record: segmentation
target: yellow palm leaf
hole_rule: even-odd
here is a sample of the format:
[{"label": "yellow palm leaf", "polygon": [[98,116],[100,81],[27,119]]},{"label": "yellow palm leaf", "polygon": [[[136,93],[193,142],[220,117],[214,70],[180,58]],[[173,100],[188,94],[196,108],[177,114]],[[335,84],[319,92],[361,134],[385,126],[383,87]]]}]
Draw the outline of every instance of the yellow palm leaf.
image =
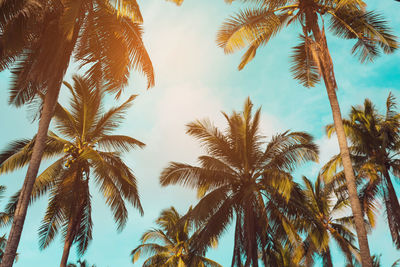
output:
[{"label": "yellow palm leaf", "polygon": [[172,2],[179,6],[183,3],[184,0],[165,0],[171,2]]},{"label": "yellow palm leaf", "polygon": [[131,18],[133,22],[139,23],[143,23],[143,19],[140,10],[139,6],[136,0],[116,0],[114,5],[117,12],[119,16],[122,16]]}]

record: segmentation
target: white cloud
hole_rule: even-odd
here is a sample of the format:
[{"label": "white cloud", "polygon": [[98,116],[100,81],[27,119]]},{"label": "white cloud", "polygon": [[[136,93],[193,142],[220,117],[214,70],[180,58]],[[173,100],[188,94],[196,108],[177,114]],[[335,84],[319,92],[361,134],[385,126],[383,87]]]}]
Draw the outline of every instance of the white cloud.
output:
[{"label": "white cloud", "polygon": [[316,141],[316,145],[317,144],[320,150],[319,157],[319,163],[315,165],[313,165],[312,172],[316,176],[320,170],[322,166],[328,162],[333,156],[338,154],[339,152],[339,148],[337,140],[336,135],[334,135],[330,138],[328,138],[325,134],[323,137],[317,140]]}]

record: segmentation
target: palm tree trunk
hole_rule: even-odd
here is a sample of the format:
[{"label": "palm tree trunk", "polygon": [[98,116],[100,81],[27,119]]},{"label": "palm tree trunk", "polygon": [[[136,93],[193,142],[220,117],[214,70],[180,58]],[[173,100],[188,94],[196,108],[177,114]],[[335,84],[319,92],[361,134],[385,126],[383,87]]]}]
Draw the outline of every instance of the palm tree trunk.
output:
[{"label": "palm tree trunk", "polygon": [[386,184],[387,193],[384,188],[384,193],[385,203],[387,214],[387,218],[392,239],[398,249],[400,248],[400,207],[397,196],[392,183],[389,173],[385,167],[383,174]]},{"label": "palm tree trunk", "polygon": [[348,190],[349,194],[349,198],[354,219],[358,239],[358,243],[360,248],[361,261],[363,267],[372,267],[372,262],[369,249],[367,234],[365,227],[361,205],[358,196],[354,173],[351,160],[343,125],[338,101],[336,95],[335,88],[329,88],[326,86],[332,110],[336,132],[339,145],[340,149],[340,154],[342,159],[344,172],[346,180]]},{"label": "palm tree trunk", "polygon": [[33,148],[32,155],[27,172],[14,215],[13,222],[2,261],[1,267],[8,267],[12,266],[14,261],[25,219],[30,198],[33,187],[40,165],[45,146],[45,142],[47,138],[47,134],[50,122],[54,112],[61,84],[61,79],[58,84],[54,84],[53,88],[46,93],[45,97],[37,134]]},{"label": "palm tree trunk", "polygon": [[239,213],[237,213],[236,216],[235,232],[234,241],[234,247],[232,261],[231,267],[238,266],[242,266],[240,251],[240,249],[238,245],[241,240],[239,239],[241,239],[240,235],[241,235],[240,231],[241,227],[240,228],[241,222],[239,218]]},{"label": "palm tree trunk", "polygon": [[323,252],[323,267],[333,267],[332,259],[331,254],[329,247],[327,247]]},{"label": "palm tree trunk", "polygon": [[361,261],[363,267],[372,267],[372,263],[364,221],[361,207],[357,192],[354,173],[343,125],[340,108],[336,94],[336,81],[334,76],[333,65],[329,52],[324,32],[319,28],[317,15],[310,7],[306,13],[307,26],[309,26],[314,36],[315,41],[312,45],[313,56],[318,65],[319,69],[324,81],[330,103],[341,156],[349,194],[349,198],[354,219],[360,249]]},{"label": "palm tree trunk", "polygon": [[[45,146],[49,125],[55,110],[64,75],[69,65],[70,58],[77,40],[82,21],[79,18],[74,27],[72,37],[70,40],[66,40],[63,46],[59,48],[63,56],[54,68],[54,73],[48,73],[53,77],[47,86],[47,91],[44,98],[43,107],[39,123],[38,131],[36,136],[35,143],[32,150],[32,155],[27,172],[14,215],[13,221],[2,262],[0,267],[11,267],[14,262],[22,231],[32,190],[40,165]],[[59,29],[61,34],[56,38],[64,38],[63,30]]]},{"label": "palm tree trunk", "polygon": [[250,207],[246,212],[245,216],[246,238],[246,247],[245,245],[246,251],[246,258],[245,267],[251,267],[249,266],[258,267],[258,262],[257,247],[255,232],[255,223],[254,225],[255,214],[253,211],[251,205]]},{"label": "palm tree trunk", "polygon": [[70,250],[74,237],[73,231],[75,227],[75,220],[71,219],[68,225],[68,227],[67,232],[64,244],[63,252],[61,260],[60,267],[66,267],[69,255]]}]

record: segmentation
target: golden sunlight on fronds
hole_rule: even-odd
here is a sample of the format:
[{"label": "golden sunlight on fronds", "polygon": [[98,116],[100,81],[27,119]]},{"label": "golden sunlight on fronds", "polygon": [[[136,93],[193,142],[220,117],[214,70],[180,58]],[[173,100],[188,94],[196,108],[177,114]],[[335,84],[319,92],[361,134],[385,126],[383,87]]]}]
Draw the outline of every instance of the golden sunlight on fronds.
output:
[{"label": "golden sunlight on fronds", "polygon": [[179,6],[183,3],[184,0],[165,0],[171,2],[172,2]]},{"label": "golden sunlight on fronds", "polygon": [[136,0],[116,0],[115,3],[115,7],[117,11],[119,16],[126,16],[132,19],[133,22],[139,23],[143,23],[143,19],[140,10],[139,6]]},{"label": "golden sunlight on fronds", "polygon": [[366,7],[366,3],[364,1],[360,0],[336,0],[338,9],[345,6],[353,6],[361,8],[365,8]]}]

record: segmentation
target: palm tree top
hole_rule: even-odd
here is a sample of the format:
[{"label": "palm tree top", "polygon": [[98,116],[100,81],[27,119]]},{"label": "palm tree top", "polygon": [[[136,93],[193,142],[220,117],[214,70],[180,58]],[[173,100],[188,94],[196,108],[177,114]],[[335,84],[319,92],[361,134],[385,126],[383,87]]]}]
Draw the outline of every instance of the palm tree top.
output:
[{"label": "palm tree top", "polygon": [[[92,225],[91,214],[91,195],[89,191],[89,180],[94,182],[110,208],[117,224],[118,230],[122,230],[128,220],[128,212],[125,201],[130,203],[143,215],[143,209],[140,200],[135,177],[131,169],[125,163],[122,158],[122,154],[138,147],[143,147],[145,144],[129,136],[112,134],[122,122],[127,109],[131,106],[135,96],[131,96],[122,104],[106,110],[102,106],[104,93],[85,78],[78,76],[73,76],[73,86],[67,83],[64,84],[70,89],[71,99],[69,107],[65,108],[58,103],[55,113],[54,132],[49,131],[44,152],[44,158],[56,160],[36,178],[31,197],[31,203],[49,191],[49,204],[39,232],[41,248],[46,248],[54,238],[60,227],[66,234],[69,223],[74,220],[75,226],[74,241],[78,243],[78,251],[81,255],[86,249],[91,238]],[[32,148],[35,138],[31,140],[21,140],[11,143],[7,149],[0,153],[0,174],[13,171],[28,164],[32,155]],[[17,192],[11,199],[7,207],[8,213],[13,214],[21,192]],[[8,223],[10,219],[5,217],[2,223]]]},{"label": "palm tree top", "polygon": [[345,210],[350,206],[349,199],[338,197],[335,191],[336,188],[331,184],[324,184],[322,177],[317,178],[314,184],[307,178],[303,176],[303,182],[305,186],[304,193],[306,197],[305,208],[306,227],[308,234],[306,240],[316,252],[322,255],[324,262],[324,266],[333,266],[330,251],[331,240],[336,241],[340,249],[346,256],[348,262],[352,263],[354,259],[360,261],[359,251],[355,244],[355,236],[352,231],[354,228],[353,216],[347,216]]},{"label": "palm tree top", "polygon": [[[365,11],[366,5],[362,0],[346,0],[342,1],[326,0],[245,0],[241,1],[252,5],[232,16],[224,22],[217,36],[217,44],[224,49],[225,53],[232,53],[247,47],[246,51],[242,58],[239,67],[239,71],[255,57],[257,49],[264,45],[284,28],[292,24],[297,24],[303,31],[300,36],[300,45],[293,47],[291,72],[292,70],[294,78],[299,80],[303,85],[308,87],[313,86],[319,81],[318,64],[311,56],[314,50],[310,37],[311,25],[307,20],[307,14],[313,13],[319,15],[322,21],[333,35],[345,39],[353,39],[357,41],[351,51],[361,62],[372,61],[382,52],[391,53],[398,48],[398,42],[387,22],[382,15],[373,11]],[[226,2],[231,3],[235,0],[228,0]]]},{"label": "palm tree top", "polygon": [[86,260],[80,261],[82,260],[78,260],[77,263],[78,264],[70,263],[66,266],[69,267],[96,267],[96,265],[92,264],[94,265],[90,265]]},{"label": "palm tree top", "polygon": [[0,27],[2,34],[0,38],[0,70],[11,68],[12,76],[10,102],[18,106],[30,101],[39,93],[45,93],[53,83],[60,84],[72,58],[83,71],[84,75],[94,81],[99,81],[108,91],[116,93],[119,97],[122,90],[128,83],[129,74],[131,70],[137,70],[147,78],[147,88],[153,87],[155,82],[153,66],[142,39],[143,33],[142,25],[143,20],[139,6],[136,0],[91,0],[69,1],[22,1],[17,5],[11,0],[1,1],[0,8]]},{"label": "palm tree top", "polygon": [[191,212],[192,208],[190,207],[187,215],[181,216],[174,207],[170,207],[161,211],[160,216],[156,219],[156,223],[159,227],[147,231],[142,235],[141,240],[142,244],[140,245],[131,252],[132,262],[135,263],[143,254],[147,254],[151,256],[143,262],[143,266],[161,266],[172,267],[176,266],[183,267],[199,267],[203,266],[216,267],[222,267],[219,264],[205,257],[202,253],[198,253],[194,250],[195,246],[195,237],[197,232],[193,228],[193,222],[188,214]]},{"label": "palm tree top", "polygon": [[[162,172],[160,176],[161,185],[179,184],[197,189],[200,199],[197,205],[188,213],[197,226],[202,226],[195,236],[195,250],[204,253],[213,242],[218,239],[232,221],[236,220],[234,252],[231,266],[240,266],[242,259],[246,259],[246,266],[257,266],[258,258],[258,251],[263,251],[269,241],[270,236],[278,232],[294,243],[299,238],[288,217],[295,217],[297,212],[293,200],[297,190],[291,172],[301,163],[318,160],[318,148],[315,144],[311,135],[303,132],[286,132],[274,135],[268,143],[260,132],[260,123],[261,111],[260,107],[253,114],[253,103],[247,98],[241,112],[234,111],[230,114],[223,113],[227,125],[225,129],[221,130],[213,125],[209,120],[197,120],[187,125],[187,133],[197,139],[205,149],[206,153],[198,158],[199,166],[195,166],[183,163],[171,162]],[[267,257],[264,253],[262,261],[267,262]],[[258,220],[263,217],[267,220]]]},{"label": "palm tree top", "polygon": [[[392,238],[397,247],[400,247],[400,207],[396,193],[392,182],[393,176],[399,176],[400,172],[398,153],[400,146],[400,115],[396,109],[396,100],[393,94],[389,93],[385,103],[386,109],[384,112],[380,113],[371,100],[365,99],[363,105],[352,106],[347,119],[343,120],[344,129],[351,145],[349,148],[358,180],[359,192],[364,211],[368,218],[371,225],[375,226],[376,216],[380,211],[378,199],[380,194],[383,198],[383,202],[386,212],[387,219]],[[323,179],[330,180],[334,180],[339,188],[344,184],[341,168],[343,164],[340,156],[336,155],[329,161],[325,165],[322,169]],[[333,125],[327,125],[326,130],[329,137],[335,132]]]}]

